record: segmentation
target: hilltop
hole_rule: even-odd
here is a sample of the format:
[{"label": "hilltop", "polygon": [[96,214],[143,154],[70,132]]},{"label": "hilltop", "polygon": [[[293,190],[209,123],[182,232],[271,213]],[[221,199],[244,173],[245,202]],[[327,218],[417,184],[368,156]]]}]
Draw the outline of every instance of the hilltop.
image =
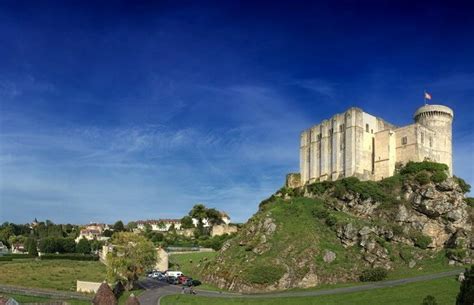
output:
[{"label": "hilltop", "polygon": [[260,204],[258,212],[251,217],[236,237],[226,242],[214,260],[205,264],[203,273],[206,280],[221,288],[243,292],[254,292],[313,287],[318,285],[359,280],[363,274],[367,275],[368,270],[386,270],[390,272],[425,268],[433,262],[441,263],[462,264],[471,262],[473,245],[472,236],[473,212],[472,201],[464,196],[471,187],[461,179],[447,176],[448,169],[446,165],[429,162],[414,163],[410,162],[393,176],[379,181],[360,181],[356,178],[347,178],[332,182],[318,182],[298,188],[283,188]]}]

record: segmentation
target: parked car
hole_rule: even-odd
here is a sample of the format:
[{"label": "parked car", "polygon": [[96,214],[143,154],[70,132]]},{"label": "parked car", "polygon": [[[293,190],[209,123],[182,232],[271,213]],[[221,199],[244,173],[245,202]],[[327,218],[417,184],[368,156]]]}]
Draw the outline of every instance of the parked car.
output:
[{"label": "parked car", "polygon": [[186,287],[190,287],[194,286],[194,287],[198,286],[202,284],[201,281],[192,279],[193,278],[191,278],[187,280],[186,283],[185,283],[182,285]]},{"label": "parked car", "polygon": [[188,280],[189,278],[183,275],[182,275],[178,277],[179,283],[181,284],[185,284]]},{"label": "parked car", "polygon": [[165,273],[166,276],[170,277],[170,276],[174,277],[178,277],[183,275],[184,274],[180,271],[173,271],[167,270]]},{"label": "parked car", "polygon": [[165,276],[164,274],[158,271],[154,272],[150,275],[151,278],[160,280],[164,278]]},{"label": "parked car", "polygon": [[177,277],[172,276],[168,276],[167,278],[167,282],[170,284],[174,285],[178,285],[179,283],[179,281]]}]

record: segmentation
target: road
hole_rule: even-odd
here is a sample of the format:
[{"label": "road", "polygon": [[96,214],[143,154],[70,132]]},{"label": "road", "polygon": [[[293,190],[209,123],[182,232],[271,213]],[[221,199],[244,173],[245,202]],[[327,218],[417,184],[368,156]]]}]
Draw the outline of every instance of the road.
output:
[{"label": "road", "polygon": [[[437,279],[456,275],[465,270],[461,269],[457,269],[455,270],[401,279],[370,283],[369,284],[329,289],[298,291],[272,293],[250,294],[243,294],[224,292],[220,292],[200,290],[196,290],[199,296],[229,298],[273,298],[292,297],[315,296],[347,293],[371,290],[375,289],[391,287],[417,282]],[[163,296],[177,294],[181,293],[181,287],[171,285],[151,279],[148,279],[140,283],[142,287],[147,290],[139,297],[141,305],[160,305],[159,301]]]}]

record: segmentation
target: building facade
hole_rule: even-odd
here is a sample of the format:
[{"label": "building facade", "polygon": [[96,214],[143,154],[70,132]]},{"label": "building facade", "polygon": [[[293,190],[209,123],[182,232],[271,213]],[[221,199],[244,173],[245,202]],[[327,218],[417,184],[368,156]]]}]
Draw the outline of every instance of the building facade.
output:
[{"label": "building facade", "polygon": [[353,107],[342,113],[334,116],[302,132],[300,146],[300,167],[301,183],[305,184],[317,181],[332,180],[347,177],[354,176],[364,180],[378,180],[394,175],[396,163],[404,164],[410,161],[418,161],[428,160],[449,165],[449,174],[452,175],[452,129],[453,111],[448,107],[440,105],[424,105],[417,110],[414,115],[414,123],[403,127],[398,127],[382,119],[369,114],[358,108]]}]

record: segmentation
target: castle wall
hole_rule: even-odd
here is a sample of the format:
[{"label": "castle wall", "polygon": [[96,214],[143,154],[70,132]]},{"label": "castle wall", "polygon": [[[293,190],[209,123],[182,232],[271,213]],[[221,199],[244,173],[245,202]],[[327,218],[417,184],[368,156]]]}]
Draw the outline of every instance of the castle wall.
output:
[{"label": "castle wall", "polygon": [[378,180],[393,175],[396,163],[418,162],[428,159],[433,161],[447,164],[452,172],[452,147],[451,132],[452,110],[444,106],[434,105],[424,105],[415,114],[416,123],[398,128],[394,125],[354,107],[341,114],[337,114],[301,133],[300,154],[300,162],[301,184],[327,180],[336,180],[343,177],[355,176],[363,180]]}]

